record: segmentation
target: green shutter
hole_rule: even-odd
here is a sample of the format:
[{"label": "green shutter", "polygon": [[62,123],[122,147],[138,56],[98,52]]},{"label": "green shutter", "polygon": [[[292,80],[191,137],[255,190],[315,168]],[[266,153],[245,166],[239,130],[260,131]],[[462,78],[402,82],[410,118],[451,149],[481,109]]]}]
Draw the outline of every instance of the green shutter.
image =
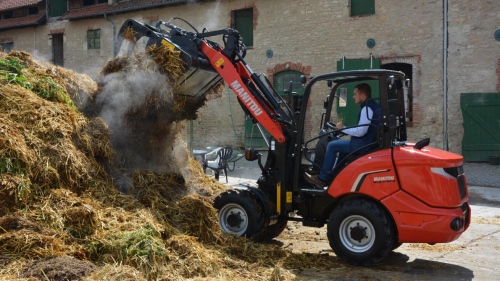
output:
[{"label": "green shutter", "polygon": [[351,16],[370,15],[371,15],[375,14],[375,0],[351,0]]},{"label": "green shutter", "polygon": [[[363,82],[353,82],[340,87],[347,90],[347,103],[345,107],[338,107],[339,100],[336,101],[338,117],[342,119],[343,123],[348,126],[353,126],[357,124],[358,120],[358,116],[360,109],[359,105],[354,103],[353,94],[355,86],[360,83],[365,83]],[[379,69],[381,64],[380,60],[376,59],[372,60],[368,59],[369,60],[345,60],[344,62],[341,60],[337,62],[337,71],[348,70],[377,69]],[[372,89],[372,98],[378,101],[379,97],[379,85],[378,81],[366,81],[366,83],[370,85]]]},{"label": "green shutter", "polygon": [[49,11],[49,17],[58,17],[64,15],[67,11],[67,0],[50,0],[48,9]]},{"label": "green shutter", "polygon": [[462,143],[462,151],[465,161],[476,161],[485,162],[489,161],[489,157],[493,156],[500,157],[500,93],[462,93],[460,103],[463,116],[463,121],[464,133]]},{"label": "green shutter", "polygon": [[243,37],[243,41],[246,46],[249,47],[253,46],[253,9],[245,9],[243,10],[237,10],[234,12],[235,20],[235,29],[239,31],[239,34]]}]

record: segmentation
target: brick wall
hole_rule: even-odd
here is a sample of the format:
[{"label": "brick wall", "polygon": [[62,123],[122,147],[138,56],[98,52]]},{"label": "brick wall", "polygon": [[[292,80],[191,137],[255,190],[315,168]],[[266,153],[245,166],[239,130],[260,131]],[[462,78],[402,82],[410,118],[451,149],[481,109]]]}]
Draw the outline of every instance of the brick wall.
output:
[{"label": "brick wall", "polygon": [[[167,20],[173,17],[185,18],[200,30],[205,26],[210,30],[230,27],[232,11],[251,7],[255,10],[254,23],[254,47],[248,50],[246,61],[256,73],[268,73],[269,69],[291,65],[306,67],[303,71],[315,75],[336,70],[336,61],[344,56],[348,59],[368,59],[371,53],[384,61],[409,59],[413,67],[414,117],[414,126],[408,130],[409,140],[418,140],[429,135],[432,146],[443,147],[443,1],[402,1],[394,0],[376,1],[376,14],[372,16],[349,17],[349,1],[329,0],[222,0],[137,11],[129,14],[107,15],[110,22],[103,18],[73,21],[52,21],[45,26],[0,32],[0,38],[12,38],[15,47],[36,54],[37,58],[49,60],[53,57],[49,33],[54,30],[65,30],[64,45],[65,67],[84,73],[95,77],[105,63],[113,57],[113,23],[116,33],[126,19],[131,18],[146,21],[157,18]],[[478,1],[459,0],[450,2],[449,14],[448,79],[448,133],[450,150],[460,153],[463,130],[459,101],[460,93],[498,91],[500,87],[498,49],[500,43],[493,38],[493,33],[498,27],[498,12],[500,8],[500,1]],[[185,138],[193,140],[193,145],[199,147],[220,144],[232,144],[239,147],[244,144],[244,115],[234,95],[227,89],[220,98],[207,101],[206,106],[199,111],[200,118],[192,122],[185,122],[186,131]],[[86,33],[88,26],[101,28],[101,50],[86,50]],[[314,125],[320,117],[319,111],[313,111],[309,122]],[[374,38],[378,44],[370,50],[366,45],[367,38]],[[266,57],[266,50],[273,50],[273,58]],[[74,5],[79,1],[71,0],[69,4]],[[180,21],[175,23],[188,29]],[[188,133],[192,126],[193,134]],[[220,38],[214,40],[221,42]]]}]

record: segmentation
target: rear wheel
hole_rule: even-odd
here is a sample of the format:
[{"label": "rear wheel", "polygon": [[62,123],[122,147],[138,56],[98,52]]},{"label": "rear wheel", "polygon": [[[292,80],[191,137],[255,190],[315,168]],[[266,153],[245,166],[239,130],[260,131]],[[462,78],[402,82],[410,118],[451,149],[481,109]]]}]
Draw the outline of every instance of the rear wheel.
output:
[{"label": "rear wheel", "polygon": [[223,232],[235,234],[239,236],[243,236],[255,240],[260,240],[264,232],[266,219],[259,203],[255,197],[249,192],[245,190],[230,190],[219,195],[214,201],[214,207],[219,210],[218,213],[218,222]]},{"label": "rear wheel", "polygon": [[355,199],[343,203],[333,211],[328,222],[328,229],[327,234],[330,245],[338,257],[347,262],[356,265],[370,265],[380,261],[393,249],[394,233],[390,219],[385,210],[373,202],[362,199]]}]

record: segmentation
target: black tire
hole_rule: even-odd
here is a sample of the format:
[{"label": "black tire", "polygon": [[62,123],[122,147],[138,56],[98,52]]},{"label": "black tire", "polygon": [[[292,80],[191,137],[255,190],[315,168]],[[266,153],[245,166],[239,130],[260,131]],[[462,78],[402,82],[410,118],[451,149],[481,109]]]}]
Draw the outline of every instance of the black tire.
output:
[{"label": "black tire", "polygon": [[262,211],[261,206],[255,197],[251,192],[244,190],[229,190],[219,195],[214,201],[214,206],[218,211],[218,222],[223,232],[235,234],[239,236],[246,237],[255,241],[259,241],[260,240],[265,229],[264,225],[266,224],[267,219]]},{"label": "black tire", "polygon": [[260,241],[270,241],[280,235],[286,227],[288,221],[285,219],[280,219],[276,224],[270,225],[266,227],[261,237]]},{"label": "black tire", "polygon": [[346,262],[355,265],[367,266],[381,261],[393,248],[394,237],[395,233],[389,217],[385,210],[375,203],[364,199],[354,199],[343,203],[333,211],[328,222],[327,233],[330,245],[337,256]]},{"label": "black tire", "polygon": [[399,243],[399,236],[395,234],[394,236],[393,234],[393,241],[392,250],[394,250],[400,247],[403,243]]}]

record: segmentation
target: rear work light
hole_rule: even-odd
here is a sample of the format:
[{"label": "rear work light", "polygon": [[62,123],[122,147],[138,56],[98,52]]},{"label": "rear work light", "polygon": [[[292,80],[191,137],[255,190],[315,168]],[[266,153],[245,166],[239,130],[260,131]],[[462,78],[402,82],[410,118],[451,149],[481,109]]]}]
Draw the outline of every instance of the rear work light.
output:
[{"label": "rear work light", "polygon": [[458,231],[462,229],[464,226],[464,219],[462,218],[454,218],[450,224],[451,229],[455,230],[453,231]]}]

